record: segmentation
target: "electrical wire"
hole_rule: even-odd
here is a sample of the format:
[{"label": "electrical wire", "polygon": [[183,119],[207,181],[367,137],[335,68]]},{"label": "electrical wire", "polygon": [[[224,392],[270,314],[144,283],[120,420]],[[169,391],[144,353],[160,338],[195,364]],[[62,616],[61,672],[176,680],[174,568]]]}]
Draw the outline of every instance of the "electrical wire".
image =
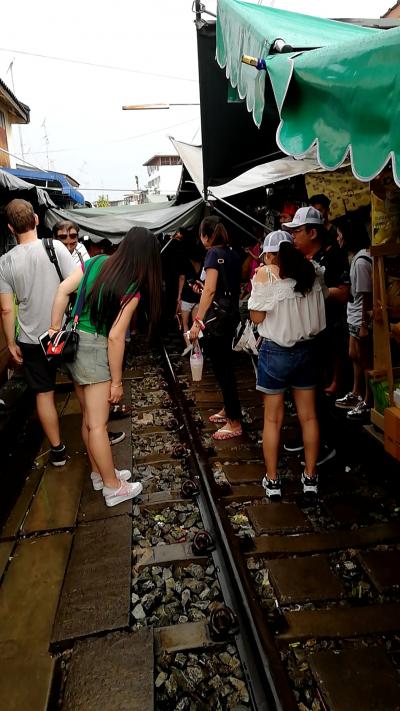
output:
[{"label": "electrical wire", "polygon": [[0,47],[0,51],[46,59],[74,64],[88,66],[94,68],[100,68],[115,71],[119,71],[143,75],[157,78],[161,78],[180,81],[186,81],[194,83],[197,83],[197,80],[186,77],[182,77],[138,70],[131,68],[123,67],[92,62],[87,61],[42,54],[9,48]]},{"label": "electrical wire", "polygon": [[162,132],[191,122],[199,120],[197,116],[195,118],[157,129],[156,130],[132,136],[116,139],[112,139],[108,141],[103,141],[93,144],[87,144],[73,147],[42,151],[25,151],[25,155],[40,155],[54,153],[66,152],[113,144],[133,140]]}]

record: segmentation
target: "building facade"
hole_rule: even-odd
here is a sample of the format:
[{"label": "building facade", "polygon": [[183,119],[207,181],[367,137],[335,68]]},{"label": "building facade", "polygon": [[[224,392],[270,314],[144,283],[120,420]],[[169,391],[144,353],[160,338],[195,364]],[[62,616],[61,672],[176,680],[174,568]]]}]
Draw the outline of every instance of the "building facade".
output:
[{"label": "building facade", "polygon": [[177,193],[182,173],[182,165],[180,157],[176,154],[169,155],[157,154],[143,164],[147,169],[149,179],[147,184],[148,196],[150,202],[160,200],[173,199]]},{"label": "building facade", "polygon": [[5,83],[0,78],[0,167],[15,167],[15,160],[8,154],[13,152],[12,145],[12,124],[25,124],[29,123],[30,117],[30,110],[28,106],[19,101]]}]

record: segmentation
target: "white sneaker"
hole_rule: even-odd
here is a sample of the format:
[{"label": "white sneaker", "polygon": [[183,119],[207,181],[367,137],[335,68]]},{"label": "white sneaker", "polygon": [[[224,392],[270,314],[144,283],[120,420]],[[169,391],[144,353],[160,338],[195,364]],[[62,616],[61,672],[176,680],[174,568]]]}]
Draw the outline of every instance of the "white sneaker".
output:
[{"label": "white sneaker", "polygon": [[133,499],[141,493],[143,489],[141,482],[121,482],[120,488],[116,489],[103,486],[103,495],[107,506],[111,507],[119,504],[127,500]]},{"label": "white sneaker", "polygon": [[[104,484],[102,478],[100,474],[96,472],[91,472],[90,476],[92,481],[94,491],[99,491],[103,489]],[[115,469],[115,474],[117,479],[121,481],[126,481],[130,479],[132,475],[129,470],[119,470]]]}]

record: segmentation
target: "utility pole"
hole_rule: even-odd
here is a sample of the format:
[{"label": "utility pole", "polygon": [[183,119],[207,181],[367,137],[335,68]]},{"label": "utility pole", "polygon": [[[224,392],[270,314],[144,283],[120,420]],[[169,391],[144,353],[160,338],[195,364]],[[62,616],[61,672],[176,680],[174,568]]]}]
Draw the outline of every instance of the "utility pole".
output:
[{"label": "utility pole", "polygon": [[50,170],[49,155],[49,139],[47,133],[46,123],[46,119],[45,117],[41,125],[44,131],[44,135],[43,137],[46,148],[47,166],[47,170]]},{"label": "utility pole", "polygon": [[[22,135],[21,126],[19,123],[18,127],[21,157],[24,162],[25,155],[24,157],[24,149]],[[10,64],[6,73],[10,72],[11,78],[12,87],[14,95],[15,95],[15,88],[13,71],[13,67],[15,59],[14,57]]]}]

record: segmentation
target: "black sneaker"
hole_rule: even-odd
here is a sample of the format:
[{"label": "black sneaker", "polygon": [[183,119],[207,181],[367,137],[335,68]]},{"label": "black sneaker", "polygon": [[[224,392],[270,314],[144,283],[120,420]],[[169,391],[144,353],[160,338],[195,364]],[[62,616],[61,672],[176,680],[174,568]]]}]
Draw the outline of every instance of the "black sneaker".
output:
[{"label": "black sneaker", "polygon": [[281,480],[279,477],[275,480],[270,479],[265,476],[262,481],[262,485],[265,489],[266,495],[269,498],[277,497],[281,497]]},{"label": "black sneaker", "polygon": [[[327,462],[335,457],[337,453],[336,449],[331,445],[321,443],[319,453],[319,457],[316,463],[316,466],[321,466]],[[301,465],[305,467],[305,461],[301,461]]]},{"label": "black sneaker", "polygon": [[60,467],[65,465],[68,459],[65,445],[60,445],[60,448],[52,448],[50,451],[50,455],[49,459],[50,463],[54,466]]},{"label": "black sneaker", "polygon": [[310,494],[317,495],[318,493],[318,476],[316,475],[312,477],[307,476],[303,471],[301,478],[301,482],[303,485],[303,492],[306,496]]},{"label": "black sneaker", "polygon": [[115,445],[121,442],[125,439],[127,433],[123,432],[108,432],[108,436],[109,440],[111,446]]}]

